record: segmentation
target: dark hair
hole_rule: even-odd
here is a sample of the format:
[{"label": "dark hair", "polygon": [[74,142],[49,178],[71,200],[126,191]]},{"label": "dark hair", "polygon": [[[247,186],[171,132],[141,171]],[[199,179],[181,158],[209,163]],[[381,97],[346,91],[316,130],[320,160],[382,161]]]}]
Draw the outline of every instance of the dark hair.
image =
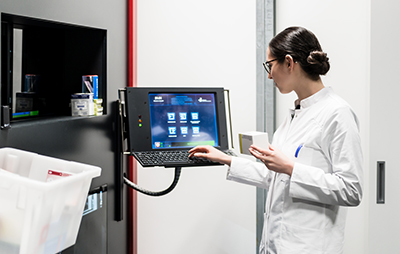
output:
[{"label": "dark hair", "polygon": [[320,75],[324,75],[329,71],[330,67],[329,59],[326,53],[324,53],[315,35],[310,31],[301,27],[289,27],[278,34],[270,41],[269,46],[270,52],[281,64],[284,60],[286,55],[292,56],[293,60],[299,63],[302,68],[312,80],[319,80]]}]

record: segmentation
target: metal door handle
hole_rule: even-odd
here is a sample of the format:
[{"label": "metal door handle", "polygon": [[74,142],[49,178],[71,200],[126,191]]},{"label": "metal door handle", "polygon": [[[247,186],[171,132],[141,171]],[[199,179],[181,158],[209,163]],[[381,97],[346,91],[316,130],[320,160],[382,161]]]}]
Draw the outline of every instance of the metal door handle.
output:
[{"label": "metal door handle", "polygon": [[385,202],[385,161],[378,161],[377,164],[377,204],[384,204]]}]

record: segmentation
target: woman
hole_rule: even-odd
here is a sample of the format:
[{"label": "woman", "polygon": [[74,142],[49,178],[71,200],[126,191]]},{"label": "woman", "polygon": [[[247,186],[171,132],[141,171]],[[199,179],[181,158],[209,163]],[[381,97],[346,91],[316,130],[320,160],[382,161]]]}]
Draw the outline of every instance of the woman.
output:
[{"label": "woman", "polygon": [[228,179],[268,189],[264,222],[263,238],[260,244],[260,253],[277,254],[339,254],[343,252],[346,206],[357,206],[361,202],[362,192],[362,155],[357,118],[350,106],[329,88],[325,88],[319,75],[325,75],[330,67],[328,56],[323,52],[317,39],[313,33],[302,27],[290,27],[281,32],[272,39],[267,50],[267,60],[264,64],[269,79],[273,79],[280,92],[284,94],[294,91],[298,98],[286,119],[274,134],[273,142],[267,150],[254,146],[250,148],[251,154],[263,163],[252,162],[243,158],[231,157],[210,146],[201,146],[193,148],[189,155],[204,158],[229,165]]}]

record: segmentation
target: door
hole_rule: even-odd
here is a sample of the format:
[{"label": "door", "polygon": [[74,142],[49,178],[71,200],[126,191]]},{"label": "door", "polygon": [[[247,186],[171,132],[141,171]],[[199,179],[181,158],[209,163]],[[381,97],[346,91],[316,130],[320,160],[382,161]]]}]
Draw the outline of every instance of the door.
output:
[{"label": "door", "polygon": [[398,113],[400,88],[398,80],[400,51],[396,50],[400,44],[400,36],[396,28],[400,21],[398,13],[400,2],[385,0],[372,0],[371,35],[371,58],[370,125],[370,198],[369,231],[368,250],[370,254],[379,253],[397,253],[400,248],[400,241],[398,241],[398,230],[400,226],[399,212],[400,208],[400,188],[399,184],[400,174],[399,157],[400,131],[400,114]]}]

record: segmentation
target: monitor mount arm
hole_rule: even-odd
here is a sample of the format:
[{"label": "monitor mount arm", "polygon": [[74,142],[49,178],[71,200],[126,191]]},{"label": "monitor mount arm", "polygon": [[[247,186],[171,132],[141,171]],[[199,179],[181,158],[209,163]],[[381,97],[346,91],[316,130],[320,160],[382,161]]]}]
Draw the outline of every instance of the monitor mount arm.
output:
[{"label": "monitor mount arm", "polygon": [[180,175],[181,171],[181,167],[175,167],[175,174],[174,179],[171,185],[166,189],[165,190],[156,192],[147,190],[137,185],[124,176],[123,179],[124,179],[124,183],[128,185],[130,187],[143,194],[145,194],[151,196],[161,196],[167,194],[173,190],[176,186],[178,182]]}]

